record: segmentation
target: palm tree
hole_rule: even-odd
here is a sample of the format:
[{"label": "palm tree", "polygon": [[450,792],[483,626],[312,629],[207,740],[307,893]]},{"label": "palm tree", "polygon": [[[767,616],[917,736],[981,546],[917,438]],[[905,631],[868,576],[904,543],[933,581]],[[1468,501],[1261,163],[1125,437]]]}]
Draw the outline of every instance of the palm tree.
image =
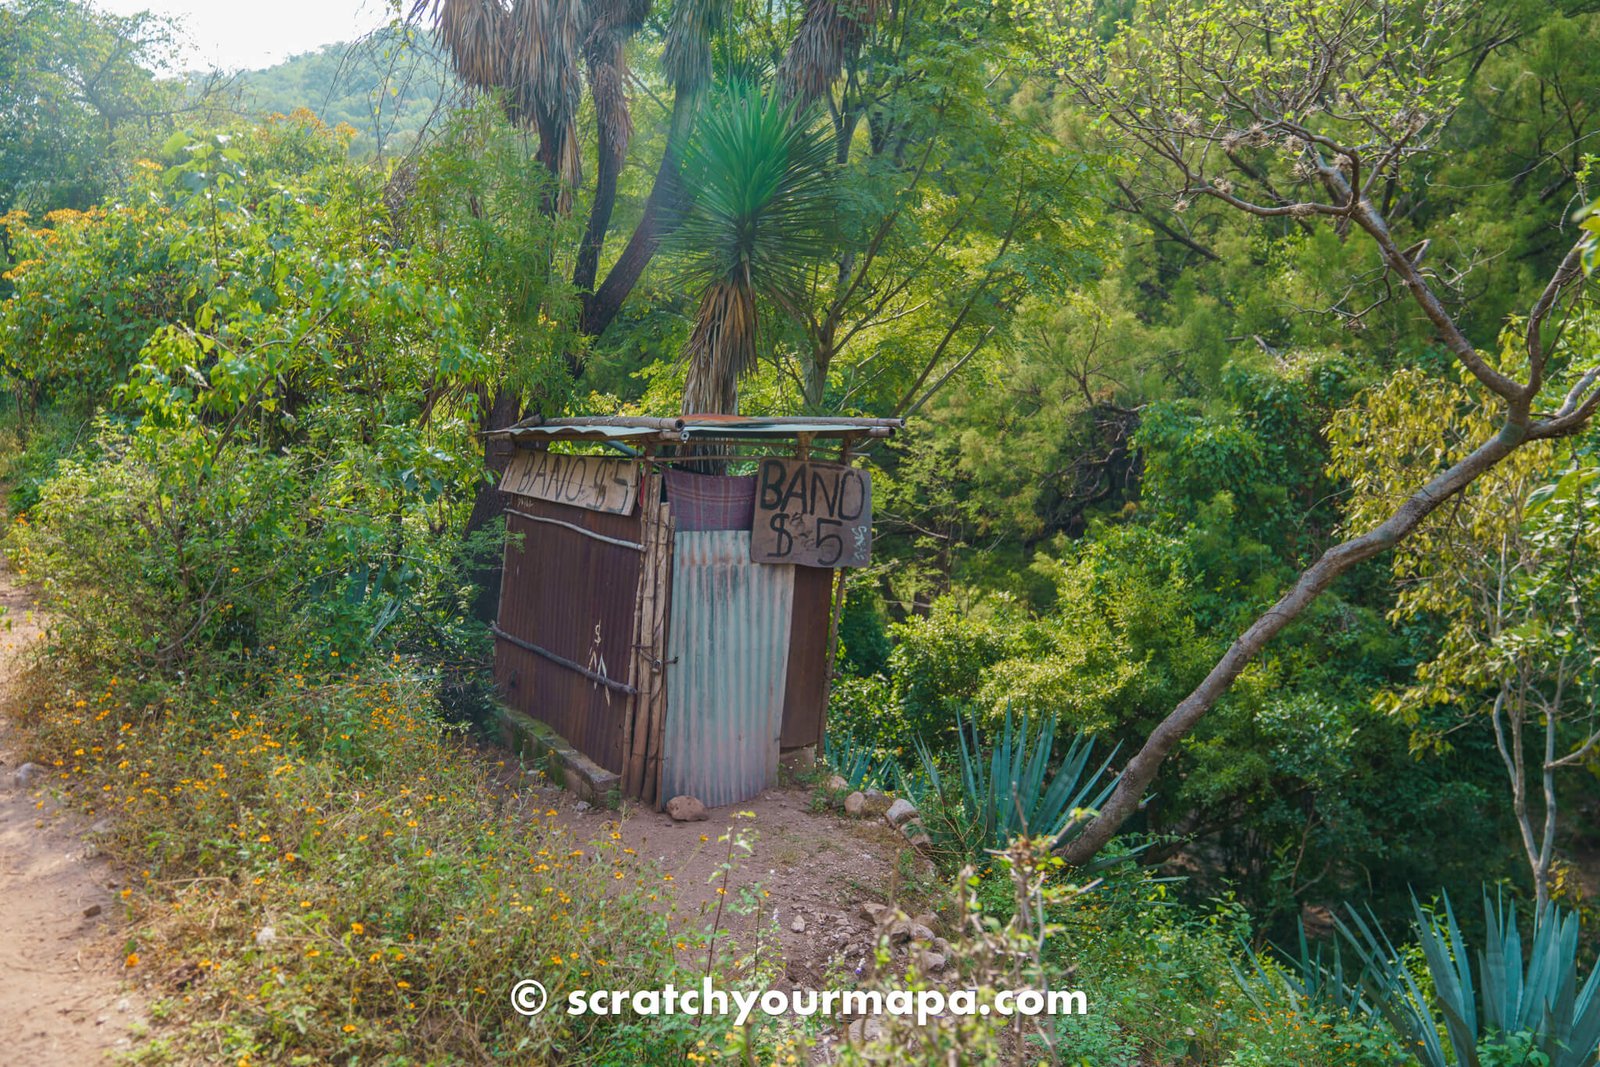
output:
[{"label": "palm tree", "polygon": [[[581,176],[581,157],[575,125],[582,89],[579,67],[583,46],[593,22],[582,0],[511,0],[509,7],[500,0],[417,0],[413,12],[432,11],[435,29],[460,79],[471,88],[500,94],[509,118],[518,125],[534,127],[539,135],[538,159],[557,182],[550,207],[566,212]],[[609,21],[622,25],[621,17]]]},{"label": "palm tree", "polygon": [[671,242],[683,261],[684,287],[700,292],[698,307],[685,355],[689,363],[683,406],[684,413],[736,413],[738,379],[755,367],[760,308],[768,304],[793,314],[804,295],[810,270],[828,252],[835,203],[829,173],[833,153],[830,139],[806,119],[798,104],[735,84],[709,106],[685,151],[682,183],[692,197]]},{"label": "palm tree", "polygon": [[[575,127],[582,89],[581,64],[586,70],[597,117],[595,187],[572,281],[583,296],[582,333],[598,336],[616,316],[664,238],[677,227],[687,195],[679,180],[679,158],[711,79],[711,41],[731,21],[732,0],[675,0],[665,36],[662,62],[672,89],[672,118],[665,149],[640,219],[601,283],[596,286],[599,263],[615,205],[617,182],[632,131],[625,46],[649,16],[650,0],[412,0],[412,18],[429,18],[459,77],[469,88],[499,94],[512,120],[539,132],[539,159],[555,180],[549,210],[568,211],[581,177],[581,154]],[[864,38],[877,9],[877,0],[806,0],[803,14],[776,75],[782,99],[803,108],[827,91]]]}]

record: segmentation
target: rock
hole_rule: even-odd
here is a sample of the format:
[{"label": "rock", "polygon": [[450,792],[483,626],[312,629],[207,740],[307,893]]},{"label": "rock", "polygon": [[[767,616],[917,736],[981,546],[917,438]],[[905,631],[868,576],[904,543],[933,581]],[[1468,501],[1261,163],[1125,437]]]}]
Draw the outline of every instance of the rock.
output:
[{"label": "rock", "polygon": [[272,945],[276,940],[276,933],[274,927],[267,925],[257,931],[254,938],[257,948],[266,948]]},{"label": "rock", "polygon": [[109,819],[103,819],[96,822],[89,828],[88,833],[96,835],[105,834],[111,830],[112,824]]},{"label": "rock", "polygon": [[946,965],[947,959],[945,955],[935,952],[922,952],[920,958],[920,962],[923,969],[929,972],[935,972],[943,970]]},{"label": "rock", "polygon": [[928,851],[932,849],[932,842],[930,837],[924,832],[918,830],[912,833],[907,833],[905,836],[908,843],[920,850]]},{"label": "rock", "polygon": [[91,919],[98,916],[102,913],[103,909],[100,904],[93,904],[83,910],[82,914],[85,919]]},{"label": "rock", "polygon": [[870,787],[865,791],[868,799],[886,799],[885,794],[880,790],[874,787]]},{"label": "rock", "polygon": [[908,926],[910,938],[920,943],[931,943],[934,936],[933,931],[927,926],[919,922],[913,921]]},{"label": "rock", "polygon": [[878,924],[889,910],[887,905],[868,902],[861,906],[861,916],[874,925]]},{"label": "rock", "polygon": [[45,768],[35,763],[29,762],[22,765],[13,773],[12,777],[16,787],[20,789],[28,788],[33,782],[45,776],[46,772]]},{"label": "rock", "polygon": [[931,929],[937,929],[939,922],[936,916],[930,912],[924,912],[913,917],[913,921]]},{"label": "rock", "polygon": [[124,1014],[129,1013],[132,1007],[130,999],[122,998],[116,1003],[116,1012]]},{"label": "rock", "polygon": [[917,815],[916,808],[908,801],[903,798],[898,798],[888,808],[885,817],[890,824],[897,829]]},{"label": "rock", "polygon": [[681,822],[698,821],[704,821],[709,818],[709,814],[704,804],[697,798],[687,795],[680,795],[672,798],[668,801],[666,808],[668,814],[673,820]]},{"label": "rock", "polygon": [[932,945],[933,951],[948,958],[950,951],[950,945],[948,941],[942,937],[935,936],[932,941]]},{"label": "rock", "polygon": [[839,792],[848,788],[848,781],[841,776],[836,774],[827,779],[826,788],[835,792]]},{"label": "rock", "polygon": [[797,914],[790,924],[791,931],[797,933],[803,933],[806,928],[806,923],[804,917]]},{"label": "rock", "polygon": [[844,800],[844,809],[847,815],[857,817],[864,813],[867,801],[865,796],[860,790],[852,793]]},{"label": "rock", "polygon": [[579,800],[574,806],[574,810],[579,813],[585,813],[592,809],[592,805],[587,801]]}]

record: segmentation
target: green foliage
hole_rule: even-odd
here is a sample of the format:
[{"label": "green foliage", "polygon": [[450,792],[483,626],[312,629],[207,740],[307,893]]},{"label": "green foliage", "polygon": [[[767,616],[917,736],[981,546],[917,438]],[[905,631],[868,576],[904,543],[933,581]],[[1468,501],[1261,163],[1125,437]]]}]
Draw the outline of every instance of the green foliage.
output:
[{"label": "green foliage", "polygon": [[1535,916],[1532,940],[1525,954],[1514,909],[1484,893],[1486,938],[1478,959],[1476,987],[1472,960],[1447,897],[1442,918],[1415,905],[1415,927],[1421,943],[1421,962],[1398,951],[1378,924],[1353,911],[1339,931],[1365,964],[1358,983],[1363,994],[1404,1039],[1408,1051],[1423,1067],[1437,1067],[1539,1062],[1554,1067],[1585,1067],[1600,1053],[1600,972],[1592,970],[1585,980],[1580,974],[1580,926],[1578,917],[1549,904]]},{"label": "green foliage", "polygon": [[203,649],[237,656],[258,643],[261,633],[282,634],[290,587],[311,560],[296,557],[305,541],[305,518],[291,464],[283,458],[228,447],[213,455],[204,441],[126,435],[105,424],[85,458],[64,460],[33,510],[13,531],[17,571],[38,579],[67,641],[85,657],[168,669],[187,664]]},{"label": "green foliage", "polygon": [[1083,736],[1072,736],[1059,761],[1054,761],[1057,718],[1032,719],[1026,714],[1014,718],[1008,708],[1000,728],[988,737],[980,737],[976,721],[969,719],[958,726],[959,778],[952,782],[927,744],[918,742],[921,777],[901,775],[902,787],[918,806],[922,824],[937,848],[962,862],[978,861],[1018,837],[1037,838],[1053,849],[1070,839],[1073,827],[1081,826],[1085,813],[1098,808],[1116,785],[1121,775],[1108,773],[1115,751],[1096,768],[1089,768],[1094,743]]},{"label": "green foliage", "polygon": [[764,297],[793,302],[802,293],[812,261],[828,250],[833,214],[828,168],[834,148],[809,117],[773,94],[764,94],[751,86],[736,84],[719,93],[703,113],[683,157],[683,181],[693,194],[686,215],[670,239],[682,257],[683,285],[692,290],[741,277]]},{"label": "green foliage", "polygon": [[56,209],[85,210],[113,194],[132,166],[134,147],[170,128],[171,115],[194,102],[179,81],[158,78],[151,70],[176,58],[180,40],[171,20],[146,12],[123,17],[68,0],[19,0],[0,9],[0,113],[7,117],[0,139],[0,216],[21,208],[40,215]]},{"label": "green foliage", "polygon": [[844,779],[850,790],[894,785],[895,774],[893,761],[880,753],[854,740],[850,735],[831,730],[824,738],[823,757],[827,767]]},{"label": "green foliage", "polygon": [[[20,269],[15,297],[5,303],[0,350],[28,393],[109,408],[97,437],[41,488],[33,521],[17,531],[18,562],[40,578],[80,650],[166,669],[233,666],[270,645],[353,659],[394,639],[407,648],[427,650],[461,692],[484,645],[461,611],[471,593],[464,562],[484,547],[459,541],[464,489],[478,484],[475,388],[512,359],[504,346],[521,338],[558,336],[538,310],[545,292],[532,286],[526,316],[508,317],[505,303],[452,285],[467,253],[453,238],[475,232],[428,176],[418,184],[422,240],[395,247],[396,221],[369,208],[381,189],[374,175],[348,164],[344,138],[304,116],[226,135],[175,136],[118,209],[58,220],[56,229],[29,232],[39,258]],[[562,380],[559,358],[518,346],[515,367],[528,380]],[[485,166],[442,160],[498,206],[505,191]],[[156,286],[161,303],[140,298]]]}]

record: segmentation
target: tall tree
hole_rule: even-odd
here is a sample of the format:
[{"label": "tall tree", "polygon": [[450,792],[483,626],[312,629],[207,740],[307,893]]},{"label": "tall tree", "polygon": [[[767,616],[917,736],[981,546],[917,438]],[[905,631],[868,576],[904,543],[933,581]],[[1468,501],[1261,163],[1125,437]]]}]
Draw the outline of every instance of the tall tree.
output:
[{"label": "tall tree", "polygon": [[[1538,904],[1549,901],[1557,862],[1558,772],[1600,766],[1600,708],[1594,691],[1600,655],[1600,620],[1592,616],[1600,563],[1600,531],[1593,518],[1600,474],[1584,441],[1572,448],[1545,441],[1521,448],[1463,492],[1458,503],[1421,528],[1393,554],[1393,572],[1401,591],[1390,617],[1396,622],[1435,619],[1444,627],[1433,654],[1417,667],[1413,683],[1379,695],[1378,705],[1409,723],[1417,750],[1446,749],[1455,730],[1478,723],[1491,732],[1507,777],[1514,816]],[[1351,485],[1350,524],[1360,526],[1392,505],[1394,498],[1434,464],[1440,445],[1456,455],[1493,428],[1489,417],[1462,385],[1403,371],[1335,419],[1331,431],[1335,472]]]},{"label": "tall tree", "polygon": [[38,213],[56,208],[85,209],[106,197],[119,181],[132,153],[115,151],[119,142],[133,137],[158,142],[178,114],[204,106],[215,83],[208,79],[193,88],[157,75],[156,70],[175,57],[178,39],[171,22],[147,13],[124,17],[101,12],[73,0],[20,0],[0,7],[0,215],[18,206]]},{"label": "tall tree", "polygon": [[[598,287],[596,281],[632,126],[626,45],[644,24],[650,10],[649,0],[605,0],[589,6],[574,0],[416,0],[412,17],[430,18],[461,79],[471,87],[500,94],[509,117],[538,131],[540,160],[558,184],[551,208],[565,211],[581,183],[581,152],[574,124],[581,99],[580,63],[586,67],[597,118],[596,182],[573,280],[583,295],[583,333],[596,337],[613,321],[661,244],[682,218],[684,195],[678,171],[683,149],[711,76],[711,44],[731,16],[729,0],[684,0],[674,5],[663,44],[663,62],[673,95],[669,133],[644,209],[623,249]],[[811,0],[798,24],[778,78],[785,98],[805,107],[837,80],[846,58],[858,47],[875,8],[853,0]]]},{"label": "tall tree", "polygon": [[[1367,241],[1377,265],[1425,318],[1437,340],[1495,412],[1498,427],[1460,455],[1432,469],[1365,531],[1329,547],[1227,650],[1201,683],[1148,735],[1108,801],[1064,851],[1067,859],[1080,864],[1095,855],[1136,810],[1165,761],[1270,640],[1345,572],[1402,542],[1451,498],[1529,442],[1572,436],[1588,425],[1600,401],[1600,368],[1592,326],[1570,311],[1590,293],[1583,261],[1592,236],[1574,239],[1519,325],[1514,350],[1485,353],[1472,341],[1438,294],[1438,277],[1420,265],[1418,250],[1398,242],[1383,209],[1386,184],[1415,180],[1415,164],[1429,155],[1460,100],[1461,72],[1451,64],[1467,5],[1451,0],[1413,4],[1389,0],[1184,0],[1142,12],[1141,23],[1101,36],[1091,2],[1070,4],[1049,57],[1065,88],[1117,133],[1145,175],[1168,182],[1165,192],[1181,203],[1205,196],[1258,219],[1286,219],[1331,227],[1342,237]],[[1562,320],[1578,328],[1563,335],[1556,328]]]}]

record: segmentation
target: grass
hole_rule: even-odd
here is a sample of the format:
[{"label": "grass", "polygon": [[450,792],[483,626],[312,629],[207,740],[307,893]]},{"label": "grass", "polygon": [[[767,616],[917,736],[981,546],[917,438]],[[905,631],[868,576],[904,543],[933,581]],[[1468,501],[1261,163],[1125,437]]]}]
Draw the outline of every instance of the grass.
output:
[{"label": "grass", "polygon": [[662,876],[612,839],[578,841],[529,795],[500,795],[482,764],[432,712],[423,687],[400,665],[308,681],[306,665],[268,664],[224,695],[109,676],[87,686],[41,660],[27,674],[17,715],[34,758],[52,766],[60,793],[97,817],[113,816],[105,849],[139,876],[123,894],[131,917],[124,966],[154,996],[160,1024],[142,1062],[266,1063],[447,1063],[452,1062],[675,1063],[709,1036],[684,1021],[621,1021],[549,1011],[530,1023],[511,1010],[508,992],[519,978],[536,977],[550,988],[653,986],[703,969],[705,949],[673,932]]}]

